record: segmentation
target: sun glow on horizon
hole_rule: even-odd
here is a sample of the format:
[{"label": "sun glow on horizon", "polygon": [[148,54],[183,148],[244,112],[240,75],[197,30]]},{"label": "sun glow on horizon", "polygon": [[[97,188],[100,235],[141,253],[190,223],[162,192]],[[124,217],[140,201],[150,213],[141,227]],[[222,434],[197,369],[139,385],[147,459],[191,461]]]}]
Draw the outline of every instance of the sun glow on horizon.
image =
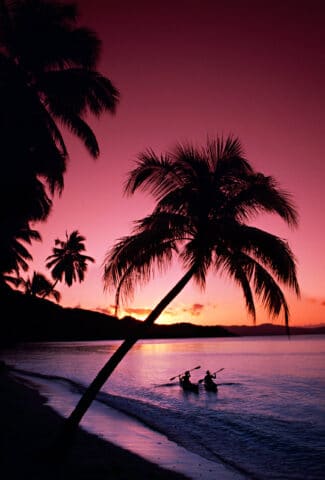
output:
[{"label": "sun glow on horizon", "polygon": [[[166,325],[181,323],[188,323],[205,326],[211,326],[218,325],[226,327],[232,325],[244,325],[253,326],[254,322],[247,312],[244,305],[237,302],[235,300],[224,305],[198,304],[187,305],[184,303],[173,305],[164,310],[155,323]],[[291,326],[317,326],[325,323],[325,302],[323,298],[317,298],[304,296],[299,300],[291,298],[289,302],[290,312],[290,318],[289,322]],[[137,320],[144,321],[151,312],[153,308],[136,306],[124,306],[119,309],[117,318],[122,319],[129,316]],[[266,323],[270,323],[284,325],[284,319],[282,313],[277,317],[270,317],[260,305],[257,305],[257,310],[256,325]],[[115,316],[115,306],[111,304],[105,307],[95,307],[79,304],[74,308],[83,308],[92,310],[112,316]]]}]

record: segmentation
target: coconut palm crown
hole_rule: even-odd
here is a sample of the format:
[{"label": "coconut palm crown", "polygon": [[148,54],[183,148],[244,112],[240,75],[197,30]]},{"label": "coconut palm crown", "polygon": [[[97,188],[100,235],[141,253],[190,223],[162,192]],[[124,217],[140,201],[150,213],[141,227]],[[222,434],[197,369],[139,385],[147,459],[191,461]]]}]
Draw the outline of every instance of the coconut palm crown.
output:
[{"label": "coconut palm crown", "polygon": [[164,270],[177,255],[189,277],[194,279],[199,286],[204,288],[208,270],[218,273],[225,272],[241,287],[248,311],[255,321],[256,315],[254,297],[258,298],[271,316],[277,316],[283,310],[286,327],[289,320],[289,308],[279,283],[292,288],[299,296],[299,286],[297,281],[295,260],[287,242],[279,237],[248,224],[259,213],[277,214],[291,227],[297,226],[297,212],[288,194],[279,188],[274,178],[255,171],[245,158],[238,138],[208,140],[204,147],[197,148],[189,144],[177,144],[173,150],[165,155],[158,156],[150,149],[139,156],[136,167],[130,172],[125,188],[126,193],[132,194],[137,190],[149,191],[157,202],[152,214],[136,222],[133,233],[121,239],[108,253],[105,259],[104,276],[105,288],[116,288],[116,303],[131,298],[136,287],[150,280],[156,268]]},{"label": "coconut palm crown", "polygon": [[184,275],[157,304],[135,332],[129,335],[103,366],[82,396],[65,423],[55,447],[62,450],[71,444],[71,439],[83,416],[106,381],[130,349],[189,282],[193,278],[203,289],[209,268],[216,273],[225,272],[242,288],[248,310],[255,320],[254,294],[260,299],[271,315],[279,315],[282,309],[287,327],[289,319],[289,308],[279,282],[291,288],[299,295],[299,289],[294,256],[285,240],[247,224],[257,213],[264,212],[277,214],[292,227],[297,225],[297,213],[289,195],[278,187],[275,180],[255,171],[244,157],[239,139],[229,137],[225,139],[208,140],[206,146],[199,148],[188,145],[178,145],[169,153],[158,157],[151,149],[140,155],[136,167],[129,174],[125,189],[129,195],[140,189],[150,192],[156,201],[156,206],[150,215],[136,222],[133,233],[119,240],[108,252],[104,262],[104,288],[116,288],[116,304],[133,296],[135,288],[150,280],[156,268],[161,271],[169,265],[175,256],[179,257],[185,269]]},{"label": "coconut palm crown", "polygon": [[51,270],[52,277],[56,281],[52,287],[53,289],[58,281],[64,281],[69,287],[76,281],[83,282],[88,265],[87,262],[96,262],[93,258],[82,253],[85,251],[85,238],[76,230],[69,234],[66,231],[66,240],[55,239],[55,246],[53,249],[53,254],[47,257],[46,267]]}]

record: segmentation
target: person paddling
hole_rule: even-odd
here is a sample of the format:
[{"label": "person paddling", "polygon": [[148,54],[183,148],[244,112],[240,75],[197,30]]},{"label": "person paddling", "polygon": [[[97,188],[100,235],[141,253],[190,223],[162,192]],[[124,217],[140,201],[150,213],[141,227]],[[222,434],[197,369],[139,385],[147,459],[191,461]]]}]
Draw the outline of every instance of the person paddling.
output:
[{"label": "person paddling", "polygon": [[180,381],[183,386],[189,386],[191,383],[190,378],[191,376],[190,371],[185,371],[185,373],[184,374],[180,376]]},{"label": "person paddling", "polygon": [[190,376],[190,371],[186,370],[184,374],[179,376],[179,381],[181,386],[185,391],[189,391],[197,393],[199,393],[199,388],[198,384],[196,384],[192,383],[190,379],[191,375]]},{"label": "person paddling", "polygon": [[214,387],[216,388],[217,386],[213,380],[214,379],[216,378],[216,373],[211,374],[209,370],[207,370],[204,379],[204,384],[207,389],[211,389],[209,388]]}]

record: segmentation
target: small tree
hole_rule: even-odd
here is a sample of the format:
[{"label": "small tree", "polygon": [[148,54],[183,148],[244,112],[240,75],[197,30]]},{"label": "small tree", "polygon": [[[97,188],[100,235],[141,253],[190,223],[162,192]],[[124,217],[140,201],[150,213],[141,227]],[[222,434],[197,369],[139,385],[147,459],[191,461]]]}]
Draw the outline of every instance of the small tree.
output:
[{"label": "small tree", "polygon": [[32,278],[28,277],[26,280],[22,279],[21,280],[19,285],[23,288],[25,294],[44,298],[47,297],[53,297],[57,303],[61,300],[61,295],[59,291],[53,289],[51,281],[46,278],[43,274],[34,271]]},{"label": "small tree", "polygon": [[49,290],[42,296],[44,297],[49,295],[50,291],[53,291],[57,283],[64,281],[69,287],[76,281],[82,282],[88,267],[88,262],[96,262],[93,258],[82,253],[85,251],[85,237],[81,236],[77,229],[69,235],[66,231],[66,240],[55,239],[55,246],[53,249],[53,254],[47,257],[46,267],[52,270],[51,272],[54,282]]}]

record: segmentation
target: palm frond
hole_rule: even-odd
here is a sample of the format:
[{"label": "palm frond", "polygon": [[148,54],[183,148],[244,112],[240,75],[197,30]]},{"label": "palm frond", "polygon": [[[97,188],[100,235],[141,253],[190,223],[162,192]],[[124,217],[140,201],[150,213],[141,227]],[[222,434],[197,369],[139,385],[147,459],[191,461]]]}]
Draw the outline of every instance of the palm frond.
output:
[{"label": "palm frond", "polygon": [[261,262],[276,275],[277,279],[279,280],[295,291],[296,295],[300,296],[300,293],[296,270],[296,260],[287,242],[276,236],[260,229],[251,226],[241,225],[238,230],[238,242],[243,250],[250,252],[257,260]]},{"label": "palm frond", "polygon": [[61,121],[77,136],[82,140],[91,155],[95,158],[97,158],[99,154],[99,148],[97,140],[95,134],[85,121],[80,118],[80,117],[72,115],[68,116],[66,115],[65,117],[61,117]]},{"label": "palm frond", "polygon": [[154,274],[155,270],[162,272],[167,268],[172,259],[173,252],[176,251],[175,241],[170,239],[171,235],[169,230],[162,231],[157,224],[153,222],[151,229],[138,231],[132,235],[121,238],[107,253],[103,262],[104,270],[103,278],[105,290],[117,288],[116,304],[119,304],[119,297],[123,301],[133,296],[136,287],[148,283]]},{"label": "palm frond", "polygon": [[139,155],[134,169],[129,172],[127,181],[124,187],[124,192],[127,194],[132,194],[137,190],[147,191],[156,198],[159,199],[172,190],[180,186],[180,181],[174,165],[168,156],[157,156],[152,150],[148,149],[147,151]]},{"label": "palm frond", "polygon": [[214,257],[214,267],[217,272],[225,272],[242,288],[248,313],[252,316],[254,323],[256,322],[256,313],[255,304],[251,288],[250,283],[254,270],[255,264],[255,260],[239,251],[234,252],[227,248]]},{"label": "palm frond", "polygon": [[[278,187],[277,182],[271,177],[266,177],[259,173],[247,177],[237,190],[237,195],[228,195],[228,207],[232,208],[236,211],[238,218],[247,219],[264,211],[264,212],[278,215],[291,227],[297,227],[298,215],[296,207],[290,195],[286,192]],[[231,184],[229,188],[231,189]]]},{"label": "palm frond", "polygon": [[25,244],[31,245],[32,241],[41,241],[40,233],[32,229],[27,225],[23,226],[14,227],[15,233],[7,233],[1,232],[0,243],[2,254],[0,258],[0,273],[9,273],[15,271],[18,276],[19,270],[27,271],[29,267],[27,263],[33,259]]},{"label": "palm frond", "polygon": [[267,271],[267,270],[260,265],[256,262],[255,266],[254,277],[254,286],[256,295],[261,299],[264,306],[269,312],[271,316],[278,316],[283,308],[284,315],[285,325],[289,334],[289,308],[284,295],[282,291],[278,285]]},{"label": "palm frond", "polygon": [[239,139],[231,135],[225,137],[218,137],[215,139],[208,139],[206,147],[203,148],[204,155],[207,159],[212,168],[210,169],[215,172],[215,176],[220,179],[223,177],[231,175],[238,178],[252,173],[253,169],[249,162],[244,157],[243,148]]},{"label": "palm frond", "polygon": [[97,116],[106,111],[114,114],[119,100],[119,93],[110,80],[96,71],[87,70],[79,68],[69,68],[69,69],[50,71],[39,76],[37,86],[40,91],[44,93],[48,105],[54,116],[63,117],[73,115],[82,115],[86,114],[88,110]]},{"label": "palm frond", "polygon": [[20,287],[23,279],[19,277],[10,275],[2,275],[1,281],[3,281],[8,285],[12,285],[16,288]]}]

